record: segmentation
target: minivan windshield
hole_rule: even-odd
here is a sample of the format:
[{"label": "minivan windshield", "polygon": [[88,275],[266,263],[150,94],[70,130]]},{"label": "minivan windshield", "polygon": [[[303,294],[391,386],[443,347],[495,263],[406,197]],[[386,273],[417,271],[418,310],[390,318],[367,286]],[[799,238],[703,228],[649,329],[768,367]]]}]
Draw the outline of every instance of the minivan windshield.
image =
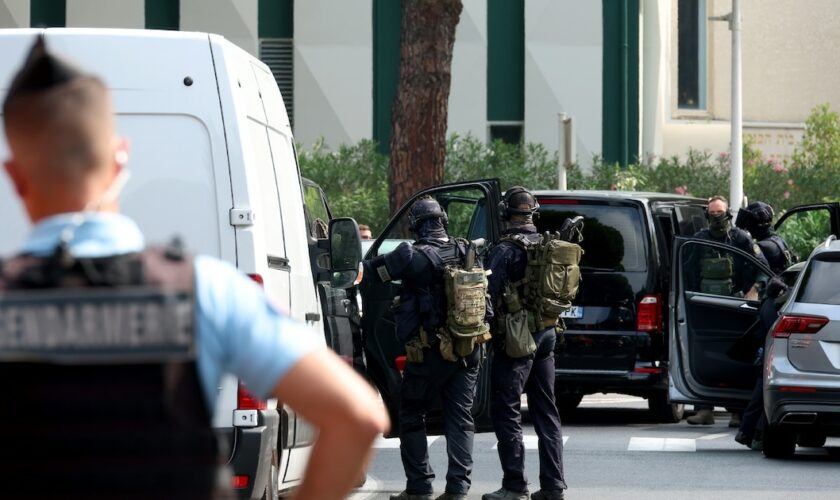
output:
[{"label": "minivan windshield", "polygon": [[565,219],[580,215],[584,216],[583,241],[581,245],[584,250],[580,265],[583,271],[646,271],[645,247],[640,210],[631,206],[621,206],[589,203],[577,201],[573,204],[550,204],[550,200],[541,201],[540,215],[536,222],[539,231],[558,231]]},{"label": "minivan windshield", "polygon": [[831,260],[813,259],[808,266],[803,277],[797,296],[796,301],[799,302],[819,304],[840,305],[840,289],[837,285],[840,280],[840,260],[836,257]]}]

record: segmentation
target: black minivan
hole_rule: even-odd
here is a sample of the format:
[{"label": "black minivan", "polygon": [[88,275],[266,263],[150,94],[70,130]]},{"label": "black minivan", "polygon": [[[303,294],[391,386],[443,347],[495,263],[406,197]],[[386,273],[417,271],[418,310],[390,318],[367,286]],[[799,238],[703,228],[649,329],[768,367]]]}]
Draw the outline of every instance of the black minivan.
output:
[{"label": "black minivan", "polygon": [[646,398],[651,412],[661,421],[676,422],[683,417],[683,405],[669,403],[667,372],[668,350],[667,346],[669,291],[672,241],[674,236],[689,237],[707,225],[704,213],[706,200],[671,194],[613,191],[539,191],[535,193],[540,204],[539,217],[536,222],[539,231],[555,231],[568,217],[584,216],[583,243],[584,254],[581,261],[582,283],[572,308],[563,315],[566,326],[563,343],[559,343],[556,352],[556,399],[561,412],[568,412],[577,407],[584,395],[594,393],[623,393]]}]

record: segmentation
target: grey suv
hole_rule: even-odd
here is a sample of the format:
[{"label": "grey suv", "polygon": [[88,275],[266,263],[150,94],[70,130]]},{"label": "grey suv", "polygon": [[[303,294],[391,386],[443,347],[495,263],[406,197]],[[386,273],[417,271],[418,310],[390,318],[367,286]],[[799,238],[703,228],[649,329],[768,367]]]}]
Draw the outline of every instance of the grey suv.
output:
[{"label": "grey suv", "polygon": [[769,457],[784,457],[793,455],[797,441],[804,446],[823,446],[827,436],[840,436],[840,289],[837,285],[840,280],[840,242],[832,236],[812,253],[780,312],[780,316],[767,339],[765,349],[768,354],[765,366],[765,408],[769,425],[765,432],[764,453]]}]

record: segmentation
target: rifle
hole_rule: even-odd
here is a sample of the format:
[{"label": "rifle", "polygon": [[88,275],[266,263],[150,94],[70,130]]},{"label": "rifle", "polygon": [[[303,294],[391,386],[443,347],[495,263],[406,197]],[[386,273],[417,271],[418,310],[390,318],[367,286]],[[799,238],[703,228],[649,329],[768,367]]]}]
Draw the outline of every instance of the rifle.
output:
[{"label": "rifle", "polygon": [[583,216],[577,216],[572,218],[566,219],[559,230],[560,239],[572,243],[578,244],[583,241],[582,230],[584,226]]}]

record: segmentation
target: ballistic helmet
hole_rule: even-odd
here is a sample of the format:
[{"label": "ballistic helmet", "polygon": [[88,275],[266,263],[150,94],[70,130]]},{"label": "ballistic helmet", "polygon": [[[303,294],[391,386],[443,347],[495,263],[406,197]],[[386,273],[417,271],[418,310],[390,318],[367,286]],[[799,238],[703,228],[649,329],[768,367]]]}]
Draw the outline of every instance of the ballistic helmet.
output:
[{"label": "ballistic helmet", "polygon": [[448,217],[438,202],[430,196],[426,196],[417,200],[412,206],[408,214],[409,220],[409,227],[412,232],[417,233],[418,229],[423,222],[427,220],[436,218],[440,219],[445,228],[448,223]]},{"label": "ballistic helmet", "polygon": [[[505,192],[504,196],[499,205],[499,215],[501,219],[506,221],[511,219],[513,215],[528,216],[532,216],[536,219],[538,216],[538,210],[540,206],[536,199],[528,190],[521,186],[513,186]],[[519,208],[523,205],[527,205],[528,208]]]},{"label": "ballistic helmet", "polygon": [[760,202],[754,202],[739,210],[739,212],[735,222],[738,227],[748,230],[762,229],[770,227],[774,216],[774,212],[772,208],[768,203]]}]

